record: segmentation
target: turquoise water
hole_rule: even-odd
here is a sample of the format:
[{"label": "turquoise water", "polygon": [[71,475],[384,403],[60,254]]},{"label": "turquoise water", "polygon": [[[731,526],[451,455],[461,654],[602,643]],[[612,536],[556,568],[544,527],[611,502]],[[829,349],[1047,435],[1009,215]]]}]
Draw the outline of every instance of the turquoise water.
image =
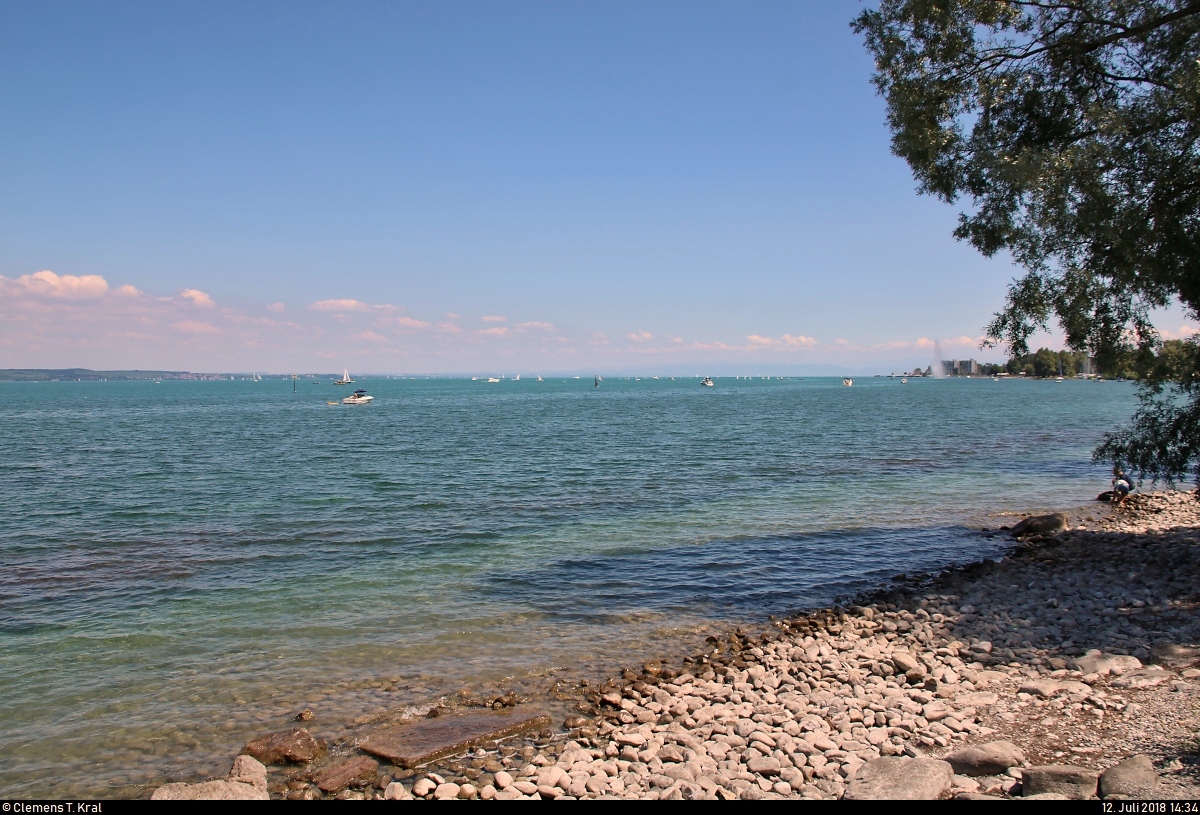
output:
[{"label": "turquoise water", "polygon": [[129,382],[0,384],[0,487],[7,512],[0,534],[0,796],[135,795],[164,778],[223,772],[240,746],[308,705],[319,712],[314,729],[336,737],[343,720],[387,707],[425,702],[459,688],[535,684],[538,677],[610,671],[714,623],[739,622],[817,604],[904,571],[922,570],[993,553],[999,543],[977,534],[998,512],[1080,505],[1108,486],[1107,473],[1088,462],[1099,433],[1132,413],[1134,391],[1125,383],[864,379],[847,389],[834,379],[696,381],[609,379],[597,390],[590,379],[488,383],[463,380],[359,380],[377,399],[362,407],[328,406],[349,389],[278,382]]}]

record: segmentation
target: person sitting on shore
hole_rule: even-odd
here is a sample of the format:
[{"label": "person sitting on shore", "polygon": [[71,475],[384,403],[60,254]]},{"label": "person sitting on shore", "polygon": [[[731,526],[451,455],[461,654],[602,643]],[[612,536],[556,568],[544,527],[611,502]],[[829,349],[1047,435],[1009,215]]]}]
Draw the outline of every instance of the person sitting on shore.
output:
[{"label": "person sitting on shore", "polygon": [[1133,479],[1124,473],[1122,469],[1114,467],[1114,477],[1112,481],[1112,503],[1118,505],[1123,503],[1133,488]]}]

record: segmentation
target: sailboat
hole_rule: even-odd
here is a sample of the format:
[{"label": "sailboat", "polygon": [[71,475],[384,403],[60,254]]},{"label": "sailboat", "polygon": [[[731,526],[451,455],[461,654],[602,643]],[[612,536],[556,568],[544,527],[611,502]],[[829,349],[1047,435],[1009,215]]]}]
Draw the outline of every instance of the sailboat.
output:
[{"label": "sailboat", "polygon": [[601,379],[597,374],[594,379],[594,387],[597,388],[600,386]]},{"label": "sailboat", "polygon": [[354,380],[350,378],[348,373],[348,369],[344,369],[344,371],[342,379],[335,381],[334,385],[342,385],[353,384]]}]

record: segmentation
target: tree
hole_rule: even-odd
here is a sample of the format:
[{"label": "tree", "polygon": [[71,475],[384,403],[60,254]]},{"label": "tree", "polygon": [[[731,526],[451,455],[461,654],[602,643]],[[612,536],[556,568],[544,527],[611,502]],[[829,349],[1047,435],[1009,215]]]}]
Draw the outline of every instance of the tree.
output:
[{"label": "tree", "polygon": [[1107,435],[1094,456],[1170,482],[1190,471],[1200,484],[1200,353],[1193,337],[1179,356],[1190,368],[1157,364],[1162,342],[1149,317],[1152,310],[1178,301],[1190,317],[1200,320],[1200,0],[880,0],[878,8],[865,10],[852,24],[876,60],[874,83],[886,102],[893,151],[909,163],[921,192],[964,205],[955,234],[988,256],[1007,250],[1026,273],[1009,288],[1005,305],[987,328],[988,344],[1006,344],[1015,358],[1028,353],[1028,337],[1056,318],[1071,348],[1093,354],[1101,368],[1115,369],[1132,355],[1140,381],[1140,405],[1129,426]]}]

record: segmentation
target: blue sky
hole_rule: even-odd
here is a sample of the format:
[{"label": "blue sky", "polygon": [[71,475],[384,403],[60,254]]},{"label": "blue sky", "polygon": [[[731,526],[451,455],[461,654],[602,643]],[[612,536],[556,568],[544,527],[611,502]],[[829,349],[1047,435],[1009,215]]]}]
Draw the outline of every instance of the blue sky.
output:
[{"label": "blue sky", "polygon": [[150,4],[8,3],[0,6],[0,181],[0,293],[13,317],[0,332],[0,366],[180,367],[194,369],[437,371],[714,366],[800,370],[818,364],[890,370],[929,364],[931,339],[941,339],[948,356],[1001,357],[972,347],[1016,272],[1005,259],[986,260],[952,238],[955,209],[918,195],[906,165],[889,153],[882,103],[869,83],[871,62],[849,26],[859,2],[551,3],[547,2]]}]

